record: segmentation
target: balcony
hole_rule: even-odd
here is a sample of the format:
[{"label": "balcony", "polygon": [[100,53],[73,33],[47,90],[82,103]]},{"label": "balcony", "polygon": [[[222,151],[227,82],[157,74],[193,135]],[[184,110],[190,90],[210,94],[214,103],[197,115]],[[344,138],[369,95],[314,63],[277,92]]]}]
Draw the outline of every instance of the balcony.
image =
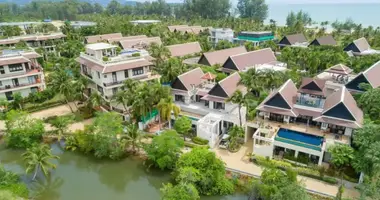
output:
[{"label": "balcony", "polygon": [[117,85],[123,84],[124,81],[112,81],[114,82],[107,83],[103,83],[103,86],[106,87]]},{"label": "balcony", "polygon": [[32,86],[37,85],[41,83],[40,81],[37,81],[33,83],[20,84],[16,85],[7,85],[3,87],[0,87],[0,91],[9,90],[20,88],[21,90],[24,86],[26,88]]},{"label": "balcony", "polygon": [[323,108],[325,100],[324,99],[308,97],[303,96],[299,96],[298,95],[296,104],[309,107],[318,108]]}]

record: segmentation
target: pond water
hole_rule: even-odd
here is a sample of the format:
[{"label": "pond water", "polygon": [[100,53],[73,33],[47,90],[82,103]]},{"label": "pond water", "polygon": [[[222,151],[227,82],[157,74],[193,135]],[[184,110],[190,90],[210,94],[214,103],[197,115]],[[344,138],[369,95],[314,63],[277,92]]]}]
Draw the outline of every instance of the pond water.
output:
[{"label": "pond water", "polygon": [[[56,162],[58,168],[53,170],[50,178],[46,179],[40,176],[36,182],[30,182],[32,175],[25,175],[25,170],[21,157],[22,151],[12,150],[0,148],[0,161],[6,169],[22,174],[22,178],[34,192],[33,195],[39,200],[104,200],[108,199],[117,200],[160,200],[160,193],[159,189],[163,183],[170,182],[170,173],[154,170],[147,170],[140,159],[132,158],[128,158],[121,161],[114,162],[110,161],[99,161],[77,153],[63,151],[56,145],[52,145],[54,154],[59,155],[61,159]],[[202,200],[246,200],[248,197],[237,195],[232,196],[218,197],[202,197]]]}]

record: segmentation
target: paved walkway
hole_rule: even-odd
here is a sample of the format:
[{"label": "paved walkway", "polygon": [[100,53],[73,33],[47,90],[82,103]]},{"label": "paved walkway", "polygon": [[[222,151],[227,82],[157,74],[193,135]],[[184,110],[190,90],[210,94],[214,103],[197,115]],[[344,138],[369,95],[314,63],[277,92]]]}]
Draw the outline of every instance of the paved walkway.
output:
[{"label": "paved walkway", "polygon": [[[221,158],[225,162],[227,167],[236,170],[240,171],[257,176],[260,176],[263,170],[260,166],[256,165],[248,160],[247,153],[249,152],[247,147],[243,146],[240,151],[236,153],[232,153],[226,150],[220,149],[216,149],[214,150],[217,156]],[[302,176],[298,176],[298,180],[302,182],[306,189],[314,191],[331,196],[336,196],[338,190],[338,186],[328,184],[324,182],[314,179]],[[349,198],[358,197],[359,195],[358,190],[345,188],[344,197]]]}]

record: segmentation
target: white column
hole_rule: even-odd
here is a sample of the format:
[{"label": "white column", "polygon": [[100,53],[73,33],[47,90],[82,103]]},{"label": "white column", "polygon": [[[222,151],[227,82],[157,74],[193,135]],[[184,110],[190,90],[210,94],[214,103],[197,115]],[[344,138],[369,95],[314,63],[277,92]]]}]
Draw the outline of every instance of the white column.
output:
[{"label": "white column", "polygon": [[297,158],[299,153],[299,151],[295,151],[295,156],[293,157]]},{"label": "white column", "polygon": [[212,109],[213,109],[213,106],[214,102],[213,101],[209,101],[209,108]]},{"label": "white column", "polygon": [[318,165],[322,165],[323,155],[323,154],[320,156],[319,157]]}]

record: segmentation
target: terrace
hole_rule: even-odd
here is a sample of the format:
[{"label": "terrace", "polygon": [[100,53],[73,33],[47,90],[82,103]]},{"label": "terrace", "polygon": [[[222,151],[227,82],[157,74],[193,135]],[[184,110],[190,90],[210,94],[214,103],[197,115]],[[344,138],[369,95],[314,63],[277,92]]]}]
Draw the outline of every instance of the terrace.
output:
[{"label": "terrace", "polygon": [[314,97],[307,96],[300,94],[297,95],[296,104],[304,106],[316,108],[320,108],[322,109],[324,105],[325,101],[325,99]]}]

